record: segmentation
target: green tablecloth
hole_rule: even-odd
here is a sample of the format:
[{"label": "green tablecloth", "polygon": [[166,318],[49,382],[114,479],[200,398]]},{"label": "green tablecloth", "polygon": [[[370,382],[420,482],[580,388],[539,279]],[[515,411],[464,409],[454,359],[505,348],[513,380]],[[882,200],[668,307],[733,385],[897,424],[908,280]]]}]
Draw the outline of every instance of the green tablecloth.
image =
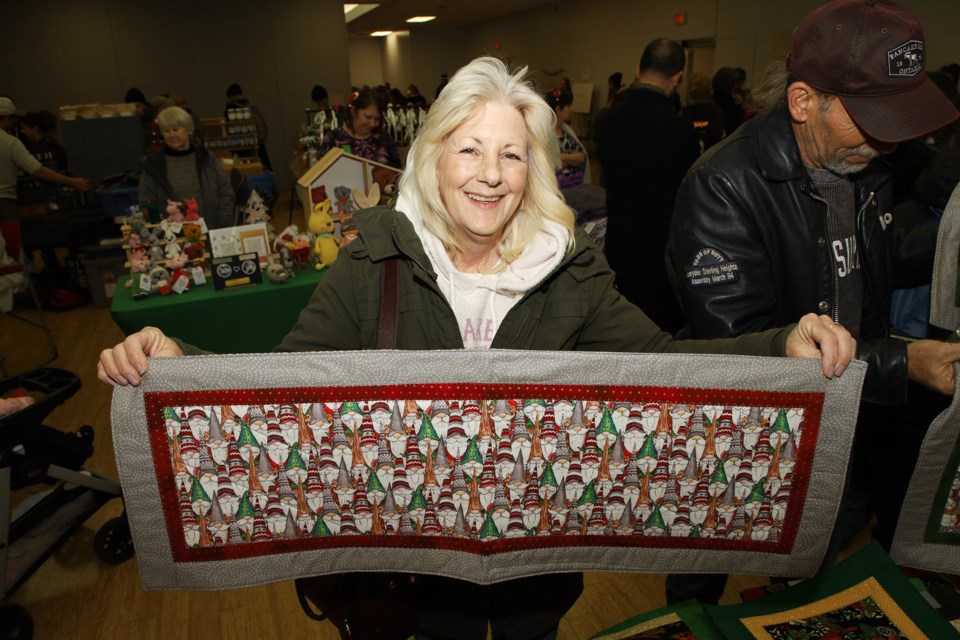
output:
[{"label": "green tablecloth", "polygon": [[111,314],[116,324],[128,335],[146,326],[156,326],[170,336],[180,338],[188,343],[216,353],[254,353],[271,351],[293,326],[325,272],[306,269],[284,284],[275,285],[266,281],[260,285],[225,291],[215,291],[211,281],[182,294],[154,295],[142,300],[134,300],[131,295],[132,289],[126,286],[129,276],[122,278],[118,283],[111,308]]}]

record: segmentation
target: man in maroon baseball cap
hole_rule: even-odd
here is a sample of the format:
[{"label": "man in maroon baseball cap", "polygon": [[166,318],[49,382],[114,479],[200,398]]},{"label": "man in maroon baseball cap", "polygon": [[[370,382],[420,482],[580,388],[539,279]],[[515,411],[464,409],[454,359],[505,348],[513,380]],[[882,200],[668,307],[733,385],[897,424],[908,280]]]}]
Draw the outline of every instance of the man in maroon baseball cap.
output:
[{"label": "man in maroon baseball cap", "polygon": [[925,40],[917,15],[900,6],[883,0],[853,0],[826,4],[811,13],[794,31],[787,67],[791,75],[820,91],[838,96],[855,123],[872,139],[889,143],[909,140],[945,126],[957,118],[957,110],[927,76],[925,69]]},{"label": "man in maroon baseball cap", "polygon": [[[895,150],[896,143],[926,135],[954,121],[959,113],[928,79],[925,70],[926,41],[915,13],[885,0],[835,0],[816,9],[795,29],[787,61],[775,63],[751,93],[759,113],[706,153],[689,170],[678,192],[667,249],[668,271],[689,323],[677,336],[715,339],[783,326],[804,313],[825,314],[851,332],[858,341],[858,357],[869,362],[858,419],[864,428],[853,453],[855,464],[873,455],[863,444],[897,442],[897,466],[875,474],[869,505],[877,510],[876,537],[888,547],[924,427],[915,425],[916,398],[925,393],[939,400],[953,392],[953,361],[960,359],[960,346],[936,340],[900,341],[889,336],[891,290],[930,281],[935,232],[921,233],[906,244],[894,213],[889,174],[878,155]],[[668,601],[690,598],[716,602],[724,590],[726,576],[668,576]],[[839,546],[839,535],[827,545],[807,547],[804,552],[823,552],[831,565]],[[708,267],[718,267],[724,278],[702,278]],[[874,455],[881,466],[888,458]]]}]

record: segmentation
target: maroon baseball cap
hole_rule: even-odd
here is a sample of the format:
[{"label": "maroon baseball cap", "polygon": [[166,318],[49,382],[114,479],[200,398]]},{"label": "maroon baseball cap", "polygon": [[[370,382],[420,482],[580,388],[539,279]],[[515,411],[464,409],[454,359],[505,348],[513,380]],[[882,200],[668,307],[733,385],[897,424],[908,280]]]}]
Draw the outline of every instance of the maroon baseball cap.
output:
[{"label": "maroon baseball cap", "polygon": [[958,110],[928,78],[925,69],[925,40],[918,17],[906,8],[885,0],[835,0],[820,7],[807,16],[793,32],[791,52],[786,61],[791,75],[821,91],[839,95],[847,111],[859,127],[872,138],[884,142],[898,142],[917,138],[949,124],[958,117]]}]

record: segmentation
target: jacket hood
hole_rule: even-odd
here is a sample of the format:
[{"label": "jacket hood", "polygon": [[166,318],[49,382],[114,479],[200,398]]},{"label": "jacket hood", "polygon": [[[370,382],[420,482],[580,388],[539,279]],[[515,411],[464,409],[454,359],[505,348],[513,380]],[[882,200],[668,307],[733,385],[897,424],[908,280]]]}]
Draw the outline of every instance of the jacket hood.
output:
[{"label": "jacket hood", "polygon": [[[535,240],[526,246],[520,256],[499,273],[494,280],[493,291],[510,294],[524,293],[537,286],[559,265],[565,254],[569,236],[567,230],[558,224],[548,221]],[[442,242],[425,228],[422,218],[418,213],[412,211],[401,194],[396,204],[396,210],[402,213],[409,219],[427,254],[437,274],[450,279],[455,287],[474,287],[475,280],[457,271],[449,257]]]}]

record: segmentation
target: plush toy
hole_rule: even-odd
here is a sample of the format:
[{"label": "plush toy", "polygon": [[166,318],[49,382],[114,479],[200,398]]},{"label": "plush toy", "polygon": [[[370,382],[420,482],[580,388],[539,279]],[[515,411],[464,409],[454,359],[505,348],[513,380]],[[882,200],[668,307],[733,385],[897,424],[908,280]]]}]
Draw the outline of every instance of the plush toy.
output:
[{"label": "plush toy", "polygon": [[203,242],[195,241],[197,242],[192,242],[186,245],[183,250],[184,254],[189,260],[194,261],[203,259],[205,252],[205,246]]},{"label": "plush toy", "polygon": [[176,241],[177,233],[175,230],[169,227],[165,228],[161,227],[160,231],[162,235],[158,236],[158,240],[163,243],[166,244],[174,243]]},{"label": "plush toy", "polygon": [[167,215],[166,220],[170,222],[182,222],[184,218],[183,213],[183,207],[182,203],[168,200],[166,210]]},{"label": "plush toy", "polygon": [[284,266],[285,265],[273,263],[273,264],[268,265],[266,272],[268,279],[275,284],[282,284],[286,283],[290,276],[290,274]]},{"label": "plush toy", "polygon": [[148,255],[150,259],[154,262],[158,262],[164,260],[166,256],[163,248],[159,245],[155,245],[150,247]]},{"label": "plush toy", "polygon": [[139,233],[141,245],[144,247],[151,247],[157,244],[157,231],[162,235],[162,231],[156,228],[144,227]]},{"label": "plush toy", "polygon": [[172,269],[182,269],[185,265],[187,261],[188,257],[185,253],[179,253],[172,257],[168,257],[166,264],[167,268]]},{"label": "plush toy", "polygon": [[184,238],[190,242],[200,241],[203,235],[202,226],[195,222],[185,222],[182,226],[182,231]]},{"label": "plush toy", "polygon": [[152,290],[160,290],[161,287],[168,285],[170,274],[168,270],[160,266],[154,266],[149,272],[149,278],[150,276]]},{"label": "plush toy", "polygon": [[131,233],[128,239],[128,244],[131,249],[136,249],[142,246],[141,238],[139,234],[135,233]]},{"label": "plush toy", "polygon": [[381,204],[394,204],[397,194],[397,182],[399,178],[399,172],[383,167],[374,167],[372,170],[372,180],[380,187],[381,197]]},{"label": "plush toy", "polygon": [[167,259],[172,260],[180,256],[182,252],[180,245],[176,241],[166,244],[164,252]]},{"label": "plush toy", "polygon": [[142,205],[141,208],[145,213],[145,217],[147,222],[155,224],[159,223],[163,218],[160,208],[155,203],[147,203],[146,205]]},{"label": "plush toy", "polygon": [[131,273],[143,273],[148,272],[153,265],[149,258],[145,257],[134,257],[131,262]]},{"label": "plush toy", "polygon": [[141,234],[144,229],[146,224],[142,217],[135,219],[131,219],[129,225],[129,229],[131,233]]},{"label": "plush toy", "polygon": [[184,290],[185,291],[190,289],[190,280],[188,274],[180,267],[175,268],[170,277],[169,283],[171,288],[182,278],[186,284]]},{"label": "plush toy", "polygon": [[342,216],[349,216],[355,211],[355,207],[351,198],[352,194],[350,188],[346,186],[338,186],[334,188],[336,200],[337,212]]},{"label": "plush toy", "polygon": [[281,263],[287,270],[292,275],[295,264],[293,256],[289,248],[283,245],[280,249],[279,254]]},{"label": "plush toy", "polygon": [[184,201],[185,213],[185,221],[196,221],[200,219],[199,212],[199,208],[195,198],[189,198]]},{"label": "plush toy", "polygon": [[319,186],[312,188],[310,196],[313,203],[318,204],[329,199],[329,196],[327,195],[325,185],[319,185]]},{"label": "plush toy", "polygon": [[183,222],[177,221],[163,220],[160,224],[160,229],[166,234],[172,233],[176,235],[180,234],[182,230]]},{"label": "plush toy", "polygon": [[314,245],[314,250],[317,260],[315,268],[320,270],[332,264],[337,258],[340,240],[333,235],[334,223],[330,215],[331,202],[327,200],[314,206],[308,222],[309,229],[317,236]]}]

